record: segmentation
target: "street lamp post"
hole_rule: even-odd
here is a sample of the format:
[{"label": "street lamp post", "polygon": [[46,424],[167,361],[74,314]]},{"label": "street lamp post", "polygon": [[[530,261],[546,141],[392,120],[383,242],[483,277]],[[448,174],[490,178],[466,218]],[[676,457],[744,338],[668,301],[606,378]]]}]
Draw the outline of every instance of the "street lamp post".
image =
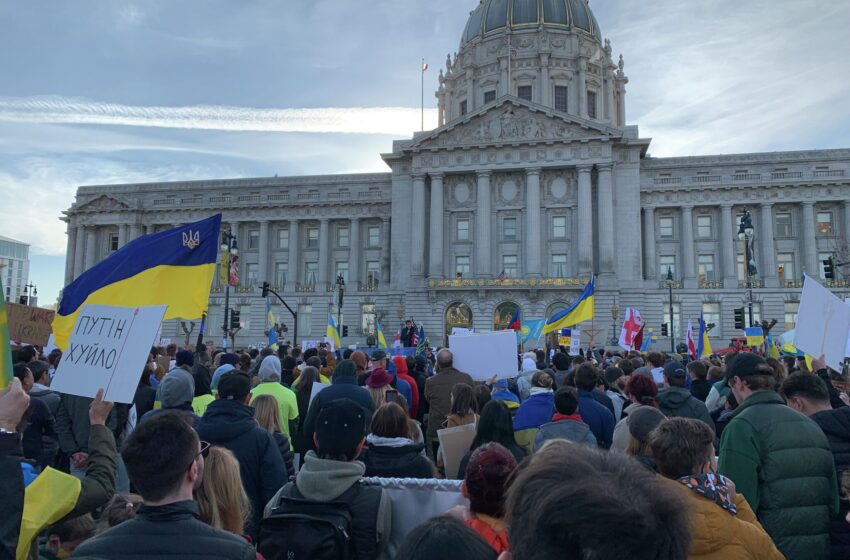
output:
[{"label": "street lamp post", "polygon": [[619,340],[616,334],[616,326],[618,321],[619,315],[619,307],[615,304],[611,307],[612,325],[612,332],[611,345],[618,345]]},{"label": "street lamp post", "polygon": [[[222,231],[221,236],[221,251],[230,255],[228,262],[228,267],[231,266],[233,257],[238,256],[238,250],[237,237],[232,235],[230,231]],[[230,326],[229,322],[230,318],[229,297],[230,293],[230,271],[228,270],[226,276],[227,280],[225,283],[225,298],[224,321],[222,328],[225,342],[231,337]]]},{"label": "street lamp post", "polygon": [[669,332],[671,340],[671,353],[675,353],[675,340],[673,306],[673,288],[674,280],[671,266],[668,268],[666,280],[669,292],[669,318],[670,316]]},{"label": "street lamp post", "polygon": [[754,324],[753,303],[752,278],[757,272],[755,265],[752,258],[751,247],[754,236],[754,229],[750,212],[745,208],[740,219],[738,235],[739,239],[744,242],[745,248],[745,263],[746,285],[747,289],[749,326],[752,327]]},{"label": "street lamp post", "polygon": [[336,282],[338,290],[338,316],[337,327],[341,338],[343,330],[342,323],[342,310],[344,294],[345,284],[344,276],[340,273],[337,278]]},{"label": "street lamp post", "polygon": [[[31,305],[32,300],[37,297],[37,287],[31,283],[23,286],[23,294],[20,299],[19,303],[23,305]],[[32,291],[28,294],[29,289]]]}]

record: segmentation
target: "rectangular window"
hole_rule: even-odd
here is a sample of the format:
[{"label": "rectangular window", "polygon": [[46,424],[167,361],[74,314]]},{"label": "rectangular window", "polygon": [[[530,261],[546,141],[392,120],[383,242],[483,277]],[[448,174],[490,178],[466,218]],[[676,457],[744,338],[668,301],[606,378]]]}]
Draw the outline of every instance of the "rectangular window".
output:
[{"label": "rectangular window", "polygon": [[307,247],[314,248],[318,247],[319,243],[319,229],[316,227],[307,227]]},{"label": "rectangular window", "polygon": [[698,255],[698,274],[700,283],[715,282],[716,280],[714,261],[714,255]]},{"label": "rectangular window", "polygon": [[337,231],[337,245],[340,247],[350,247],[350,231],[348,227],[339,227]]},{"label": "rectangular window", "polygon": [[707,215],[697,216],[697,233],[698,237],[703,238],[710,238],[713,236],[712,217]]},{"label": "rectangular window", "polygon": [[517,86],[517,97],[524,100],[531,102],[532,100],[532,86],[530,85]]},{"label": "rectangular window", "polygon": [[509,278],[513,278],[517,277],[518,267],[518,260],[517,255],[503,255],[502,260],[502,273],[504,277]]},{"label": "rectangular window", "polygon": [[118,234],[110,234],[109,239],[109,251],[112,252],[117,251],[119,247],[119,238]]},{"label": "rectangular window", "polygon": [[[677,338],[681,339],[681,320],[680,303],[673,303],[672,332],[675,333]],[[670,313],[670,307],[669,300],[663,304],[664,312],[662,323],[666,323],[669,326],[671,322]]]},{"label": "rectangular window", "polygon": [[708,329],[708,324],[713,324],[717,326],[721,324],[720,303],[702,303],[702,310],[703,318]]},{"label": "rectangular window", "polygon": [[299,304],[297,309],[298,317],[298,326],[299,336],[310,336],[312,333],[312,304]]},{"label": "rectangular window", "polygon": [[467,113],[467,102],[468,101],[464,100],[460,102],[460,112],[461,116],[466,115]]},{"label": "rectangular window", "polygon": [[516,218],[504,218],[502,224],[503,240],[513,240],[517,239],[517,222]]},{"label": "rectangular window", "polygon": [[552,237],[556,239],[562,239],[567,237],[567,220],[565,216],[554,216],[552,220]]},{"label": "rectangular window", "polygon": [[287,263],[276,263],[275,268],[275,286],[281,287],[285,286],[287,279],[287,275],[288,267]]},{"label": "rectangular window", "polygon": [[289,250],[289,228],[278,229],[277,242],[277,248],[281,250]]},{"label": "rectangular window", "polygon": [[781,212],[776,214],[775,219],[775,231],[776,237],[787,238],[792,237],[793,232],[792,225],[792,218],[790,212]]},{"label": "rectangular window", "polygon": [[347,284],[349,280],[349,263],[346,261],[337,261],[336,264],[336,269],[334,277],[334,282],[341,275]]},{"label": "rectangular window", "polygon": [[239,282],[243,285],[249,286],[253,286],[257,285],[258,264],[254,263],[245,263],[244,265],[243,278],[244,282]]},{"label": "rectangular window", "polygon": [[778,273],[780,280],[787,281],[795,281],[799,279],[796,272],[794,253],[777,253],[777,259]]},{"label": "rectangular window", "polygon": [[589,118],[593,119],[597,118],[597,93],[594,91],[587,91],[587,113]]},{"label": "rectangular window", "polygon": [[471,267],[470,266],[470,256],[457,256],[456,261],[455,272],[457,277],[461,278],[465,276],[470,276]]},{"label": "rectangular window", "polygon": [[671,255],[664,255],[659,257],[659,279],[663,281],[667,279],[668,271],[669,269],[671,271],[674,279],[678,278],[677,277],[676,266],[676,257]]},{"label": "rectangular window", "polygon": [[456,239],[459,241],[469,241],[469,231],[470,223],[468,219],[458,219],[456,223]]},{"label": "rectangular window", "polygon": [[799,302],[785,302],[784,307],[784,313],[785,327],[786,331],[796,328],[796,323],[799,310]]},{"label": "rectangular window", "polygon": [[248,235],[248,249],[255,250],[259,248],[259,230],[249,230]]},{"label": "rectangular window", "polygon": [[819,277],[822,279],[826,279],[826,276],[824,268],[824,261],[834,257],[832,253],[818,253],[818,261]]},{"label": "rectangular window", "polygon": [[484,103],[486,104],[491,102],[495,100],[496,98],[496,91],[494,90],[489,90],[491,91],[486,91],[484,94]]},{"label": "rectangular window", "polygon": [[376,247],[380,245],[380,226],[368,226],[368,247]]},{"label": "rectangular window", "polygon": [[373,286],[377,286],[380,280],[380,261],[367,261],[367,284]]},{"label": "rectangular window", "polygon": [[567,255],[563,254],[553,254],[552,257],[552,271],[553,277],[557,278],[561,278],[566,277],[567,273]]},{"label": "rectangular window", "polygon": [[[753,325],[760,325],[762,319],[761,308],[761,302],[753,302]],[[748,308],[745,304],[745,313],[749,314],[748,313]]]},{"label": "rectangular window", "polygon": [[318,262],[305,262],[305,284],[310,285],[315,285],[317,280],[318,266]]},{"label": "rectangular window", "polygon": [[554,86],[554,105],[556,110],[564,112],[568,111],[568,86]]},{"label": "rectangular window", "polygon": [[830,235],[833,233],[833,229],[832,212],[819,212],[816,214],[817,226],[817,233],[821,235]]},{"label": "rectangular window", "polygon": [[659,217],[659,236],[662,238],[674,238],[674,219],[671,217]]}]

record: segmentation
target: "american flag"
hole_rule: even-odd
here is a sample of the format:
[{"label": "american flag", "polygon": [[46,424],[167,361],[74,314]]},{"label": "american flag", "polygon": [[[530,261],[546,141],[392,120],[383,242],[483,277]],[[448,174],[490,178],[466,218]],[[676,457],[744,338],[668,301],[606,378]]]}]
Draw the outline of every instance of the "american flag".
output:
[{"label": "american flag", "polygon": [[416,347],[419,341],[417,326],[415,322],[413,322],[411,328],[413,332],[410,335],[410,347]]}]

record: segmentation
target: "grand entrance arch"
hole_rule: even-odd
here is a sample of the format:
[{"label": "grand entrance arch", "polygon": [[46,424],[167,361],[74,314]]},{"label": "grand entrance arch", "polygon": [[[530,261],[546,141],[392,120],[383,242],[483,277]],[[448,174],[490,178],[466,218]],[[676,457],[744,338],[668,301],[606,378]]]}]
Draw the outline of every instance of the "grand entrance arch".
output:
[{"label": "grand entrance arch", "polygon": [[520,307],[516,302],[506,301],[499,304],[494,311],[493,320],[493,330],[497,331],[507,329],[514,315]]},{"label": "grand entrance arch", "polygon": [[448,336],[452,334],[452,329],[456,327],[458,328],[471,329],[473,325],[473,315],[471,309],[466,303],[460,302],[455,302],[448,306],[445,313],[445,328],[444,335],[446,344],[448,341]]}]

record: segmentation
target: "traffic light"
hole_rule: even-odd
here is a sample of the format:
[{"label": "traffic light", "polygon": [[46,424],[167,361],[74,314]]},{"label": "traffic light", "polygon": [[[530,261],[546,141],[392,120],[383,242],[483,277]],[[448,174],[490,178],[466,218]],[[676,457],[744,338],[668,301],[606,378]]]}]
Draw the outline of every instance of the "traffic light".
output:
[{"label": "traffic light", "polygon": [[734,323],[735,329],[741,330],[745,329],[745,309],[746,308],[743,307],[734,309]]},{"label": "traffic light", "polygon": [[667,323],[663,323],[661,326],[661,332],[662,336],[666,337],[669,336],[669,328]]},{"label": "traffic light", "polygon": [[822,261],[823,265],[824,273],[824,279],[831,280],[835,279],[835,275],[834,260],[832,256],[827,259]]},{"label": "traffic light", "polygon": [[270,286],[269,282],[263,282],[262,285],[262,296],[263,298],[267,298],[269,294]]},{"label": "traffic light", "polygon": [[348,327],[347,325],[343,325],[342,328],[342,337],[348,337]]},{"label": "traffic light", "polygon": [[238,310],[231,310],[230,319],[230,329],[233,330],[241,328],[240,313]]}]

